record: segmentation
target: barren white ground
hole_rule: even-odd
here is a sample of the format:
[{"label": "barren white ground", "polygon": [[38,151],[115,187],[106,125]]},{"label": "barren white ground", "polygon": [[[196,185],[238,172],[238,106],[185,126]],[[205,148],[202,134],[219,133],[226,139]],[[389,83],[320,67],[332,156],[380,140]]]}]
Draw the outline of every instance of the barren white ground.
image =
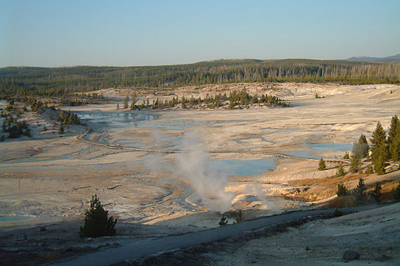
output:
[{"label": "barren white ground", "polygon": [[[196,90],[191,87],[175,89],[174,95],[201,96],[245,88],[252,94],[272,94],[291,102],[292,108],[278,108],[254,107],[243,110],[189,110],[153,111],[158,116],[156,120],[143,122],[141,126],[115,130],[96,124],[90,124],[94,131],[83,142],[77,135],[85,132],[85,127],[73,126],[61,137],[51,131],[41,132],[44,124],[51,128],[49,116],[32,115],[26,118],[33,124],[33,139],[8,140],[0,144],[1,157],[0,168],[0,216],[28,216],[29,220],[6,222],[0,222],[1,233],[12,240],[23,228],[37,228],[42,225],[66,230],[44,234],[46,239],[63,238],[67,241],[78,241],[77,232],[92,195],[97,194],[107,210],[118,219],[120,233],[134,237],[145,237],[187,232],[217,226],[221,215],[203,202],[199,202],[187,176],[178,171],[175,165],[177,153],[168,154],[155,152],[164,150],[170,143],[161,139],[168,137],[184,137],[190,134],[204,142],[205,156],[212,160],[259,160],[307,149],[305,143],[330,143],[353,144],[363,133],[369,139],[379,120],[387,130],[392,116],[400,114],[400,87],[395,85],[374,85],[352,86],[301,84],[288,83],[275,85],[273,89],[266,84],[246,84],[208,85]],[[289,181],[313,178],[326,178],[335,174],[334,163],[328,164],[328,171],[318,171],[318,160],[308,160],[292,158],[278,158],[275,162],[278,168],[256,175],[228,175],[224,193],[234,193],[231,210],[245,209],[248,218],[279,212],[285,209],[301,208],[298,201],[282,199],[282,195],[295,195],[297,187],[290,185]],[[116,103],[132,93],[128,90],[117,90],[109,89],[102,92],[114,102],[110,104],[76,107],[70,111],[118,112],[122,114],[133,111],[116,110]],[[313,187],[307,195],[309,203],[317,203],[335,196],[333,191],[326,192],[324,187]],[[117,146],[118,141],[129,139],[139,140],[147,147],[141,151],[132,151],[128,149],[117,149],[107,146]],[[369,185],[380,180],[400,180],[399,171],[393,171],[389,175],[381,176],[371,175],[364,178]],[[325,151],[315,156],[327,156],[331,158],[342,158],[344,153],[340,151]],[[351,188],[356,186],[356,180],[349,179],[344,184]],[[123,229],[133,222],[141,230]],[[144,100],[147,95],[138,94],[139,101]],[[32,233],[32,238],[41,239],[39,235]],[[315,99],[316,93],[326,98]],[[180,125],[170,127],[164,125]]]}]

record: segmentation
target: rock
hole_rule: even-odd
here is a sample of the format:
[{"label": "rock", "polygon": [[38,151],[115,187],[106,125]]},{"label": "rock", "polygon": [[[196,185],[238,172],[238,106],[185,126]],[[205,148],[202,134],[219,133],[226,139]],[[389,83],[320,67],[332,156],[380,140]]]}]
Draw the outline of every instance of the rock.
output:
[{"label": "rock", "polygon": [[358,260],[360,258],[360,254],[352,250],[347,250],[343,255],[343,260],[347,261]]}]

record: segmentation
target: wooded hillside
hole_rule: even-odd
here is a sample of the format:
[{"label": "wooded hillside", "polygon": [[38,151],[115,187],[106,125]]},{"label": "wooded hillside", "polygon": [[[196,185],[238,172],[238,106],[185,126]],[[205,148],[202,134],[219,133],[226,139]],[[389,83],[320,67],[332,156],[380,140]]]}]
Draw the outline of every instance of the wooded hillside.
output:
[{"label": "wooded hillside", "polygon": [[156,66],[128,67],[107,67],[85,66],[54,68],[26,67],[9,67],[0,69],[0,91],[1,95],[18,92],[25,94],[33,93],[37,95],[50,96],[60,96],[68,92],[89,91],[113,87],[169,87],[187,85],[196,85],[213,83],[246,82],[256,81],[260,82],[312,82],[325,83],[330,82],[347,84],[400,83],[400,64],[385,64],[343,61],[295,59],[275,60],[221,60],[182,65]]}]

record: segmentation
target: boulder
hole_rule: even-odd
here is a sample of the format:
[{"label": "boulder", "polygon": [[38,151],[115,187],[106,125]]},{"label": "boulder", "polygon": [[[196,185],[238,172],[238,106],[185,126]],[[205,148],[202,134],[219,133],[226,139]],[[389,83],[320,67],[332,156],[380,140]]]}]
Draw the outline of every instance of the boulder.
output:
[{"label": "boulder", "polygon": [[347,250],[343,255],[343,260],[347,261],[358,260],[360,258],[360,254],[352,250]]}]

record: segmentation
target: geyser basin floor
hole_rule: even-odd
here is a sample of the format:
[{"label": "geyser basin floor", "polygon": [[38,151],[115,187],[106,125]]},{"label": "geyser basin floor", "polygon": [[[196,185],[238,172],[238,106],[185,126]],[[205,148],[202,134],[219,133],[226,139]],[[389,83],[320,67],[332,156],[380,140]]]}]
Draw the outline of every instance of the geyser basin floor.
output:
[{"label": "geyser basin floor", "polygon": [[[72,112],[77,112],[103,143],[111,145],[120,140],[139,140],[152,149],[159,148],[157,140],[165,142],[164,149],[180,149],[179,138],[190,130],[201,136],[212,156],[211,164],[218,161],[233,173],[232,179],[228,174],[227,187],[236,195],[247,194],[246,184],[251,182],[268,196],[281,196],[293,188],[287,182],[298,179],[321,178],[334,174],[331,170],[320,172],[315,161],[266,158],[256,152],[287,153],[303,150],[303,145],[311,145],[306,142],[319,135],[318,143],[354,143],[362,133],[370,138],[378,120],[387,128],[393,115],[399,112],[400,100],[399,86],[389,85],[345,86],[305,84],[276,84],[274,91],[261,84],[245,84],[246,88],[253,93],[274,94],[296,103],[298,107],[290,108],[251,108],[247,110],[157,111],[152,112],[126,111],[115,111],[116,102],[108,105],[79,106],[70,108]],[[7,140],[0,145],[2,157],[0,172],[2,179],[0,186],[0,213],[7,216],[40,213],[47,223],[53,221],[53,216],[82,220],[88,201],[96,193],[108,209],[126,210],[122,217],[131,217],[133,221],[156,217],[160,223],[168,221],[186,227],[191,211],[172,201],[186,193],[177,186],[168,187],[170,179],[188,186],[171,168],[153,167],[158,164],[157,160],[146,160],[150,153],[113,149],[102,146],[95,146],[79,141],[76,136],[66,132],[62,137],[50,133],[34,135],[32,139]],[[331,151],[329,147],[318,152],[318,158],[325,155],[343,157],[343,150]],[[163,163],[173,164],[176,154],[163,154]],[[296,201],[282,201],[283,208],[298,208]],[[215,87],[226,88],[227,93],[238,84],[228,84]],[[144,178],[130,180],[127,176],[138,174]],[[186,88],[176,88],[176,94],[187,93]],[[216,216],[208,224],[215,226],[220,218]],[[315,91],[327,98],[315,99]],[[315,194],[323,194],[326,188],[322,187]],[[161,133],[159,139],[153,134],[156,130]],[[366,177],[368,183],[375,176]],[[38,220],[32,219],[28,224],[33,224]],[[317,147],[305,147],[317,151]],[[274,170],[274,163],[278,163],[278,168]],[[104,110],[93,112],[92,108]],[[35,154],[31,158],[26,154]],[[126,95],[120,95],[122,100]]]}]

